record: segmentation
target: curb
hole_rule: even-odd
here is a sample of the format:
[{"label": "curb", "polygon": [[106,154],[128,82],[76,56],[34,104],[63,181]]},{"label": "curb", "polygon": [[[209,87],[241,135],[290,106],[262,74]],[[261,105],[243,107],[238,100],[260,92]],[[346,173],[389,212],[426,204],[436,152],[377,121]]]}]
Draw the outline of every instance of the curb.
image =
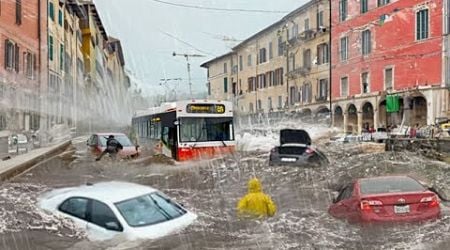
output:
[{"label": "curb", "polygon": [[[71,140],[64,142],[51,147],[47,150],[36,156],[19,163],[15,164],[11,164],[11,166],[6,166],[5,169],[0,169],[0,181],[5,181],[13,178],[18,175],[25,172],[40,162],[43,161],[60,153],[67,149],[71,144]],[[22,156],[26,157],[26,153]],[[7,163],[9,161],[4,161]]]}]

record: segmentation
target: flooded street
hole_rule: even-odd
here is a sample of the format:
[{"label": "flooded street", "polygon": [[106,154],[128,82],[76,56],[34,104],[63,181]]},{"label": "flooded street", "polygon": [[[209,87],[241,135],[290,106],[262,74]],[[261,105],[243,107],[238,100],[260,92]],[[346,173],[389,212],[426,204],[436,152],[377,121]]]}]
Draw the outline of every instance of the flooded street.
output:
[{"label": "flooded street", "polygon": [[[450,215],[444,215],[438,220],[425,223],[378,226],[362,226],[349,224],[332,217],[326,212],[334,196],[332,188],[346,180],[357,177],[376,176],[387,174],[408,174],[443,188],[450,184],[450,166],[444,163],[430,160],[414,153],[393,153],[365,154],[358,150],[358,145],[329,144],[324,140],[318,145],[329,157],[331,165],[319,168],[268,167],[268,151],[240,152],[222,159],[187,164],[138,166],[124,162],[112,163],[107,160],[97,162],[88,154],[83,143],[77,145],[68,153],[50,160],[9,182],[3,183],[0,188],[0,249],[7,249],[434,249],[444,249],[450,238]],[[180,233],[152,241],[129,241],[119,238],[104,242],[89,241],[83,231],[75,228],[69,220],[47,214],[36,207],[36,197],[50,189],[108,180],[122,180],[152,186],[174,198],[199,216],[195,223]],[[278,208],[277,214],[272,218],[262,221],[247,221],[238,219],[236,215],[236,202],[246,193],[248,180],[255,176],[261,180],[265,192],[272,196]]]}]

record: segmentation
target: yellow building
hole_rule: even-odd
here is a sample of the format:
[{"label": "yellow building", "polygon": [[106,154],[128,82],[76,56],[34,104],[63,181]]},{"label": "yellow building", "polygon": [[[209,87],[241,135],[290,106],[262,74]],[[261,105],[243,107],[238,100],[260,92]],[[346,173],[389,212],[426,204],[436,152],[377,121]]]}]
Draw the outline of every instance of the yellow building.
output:
[{"label": "yellow building", "polygon": [[288,111],[301,111],[313,113],[323,111],[324,105],[328,99],[329,56],[328,1],[312,0],[261,31],[253,35],[233,48],[232,51],[201,65],[208,69],[208,82],[209,98],[233,100],[237,106],[237,110],[242,114],[270,114],[275,116]]}]

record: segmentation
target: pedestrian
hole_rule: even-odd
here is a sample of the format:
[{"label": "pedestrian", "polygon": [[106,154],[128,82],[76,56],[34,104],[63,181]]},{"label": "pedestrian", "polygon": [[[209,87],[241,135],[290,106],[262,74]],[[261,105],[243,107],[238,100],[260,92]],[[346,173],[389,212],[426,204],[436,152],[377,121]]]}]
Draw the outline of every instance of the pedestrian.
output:
[{"label": "pedestrian", "polygon": [[416,138],[417,136],[417,130],[419,127],[419,126],[417,123],[416,125],[410,128],[409,135],[410,138]]},{"label": "pedestrian", "polygon": [[104,151],[96,158],[96,161],[98,161],[107,153],[108,153],[115,159],[116,156],[119,151],[123,149],[123,147],[120,143],[120,142],[115,139],[114,135],[109,135],[108,139],[107,137],[106,147]]},{"label": "pedestrian", "polygon": [[270,217],[274,216],[276,210],[276,206],[272,200],[271,197],[266,194],[262,192],[262,186],[260,182],[257,178],[251,178],[248,183],[248,192],[239,202],[237,206],[238,214],[240,216],[244,216],[260,218]]}]

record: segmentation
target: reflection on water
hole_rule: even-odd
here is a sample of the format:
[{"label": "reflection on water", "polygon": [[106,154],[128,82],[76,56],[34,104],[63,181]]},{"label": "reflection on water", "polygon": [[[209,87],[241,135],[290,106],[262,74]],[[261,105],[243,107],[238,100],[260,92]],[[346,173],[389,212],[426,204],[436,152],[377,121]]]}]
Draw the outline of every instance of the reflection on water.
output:
[{"label": "reflection on water", "polygon": [[[321,149],[329,155],[331,165],[319,168],[268,167],[268,153],[241,153],[221,159],[187,165],[165,166],[134,166],[125,162],[116,163],[94,162],[92,158],[85,155],[84,146],[80,145],[76,153],[77,159],[71,163],[64,159],[55,159],[9,183],[3,183],[0,190],[1,238],[0,249],[46,249],[105,249],[109,248],[132,249],[206,249],[392,249],[428,249],[433,246],[438,250],[450,236],[450,218],[448,214],[439,220],[420,224],[408,224],[372,227],[352,225],[329,216],[327,210],[333,196],[331,188],[342,180],[348,180],[355,177],[402,173],[407,173],[439,186],[448,186],[450,182],[450,168],[446,164],[425,159],[412,153],[393,153],[365,154],[349,146],[323,144]],[[37,196],[48,189],[104,180],[124,180],[152,186],[161,190],[199,215],[197,222],[181,233],[153,241],[126,242],[122,238],[106,242],[88,242],[82,232],[77,232],[69,221],[60,222],[59,218],[41,212],[35,205]],[[271,195],[279,208],[276,216],[264,221],[241,221],[236,216],[236,202],[245,193],[247,180],[256,175],[262,182],[265,192]]]}]

